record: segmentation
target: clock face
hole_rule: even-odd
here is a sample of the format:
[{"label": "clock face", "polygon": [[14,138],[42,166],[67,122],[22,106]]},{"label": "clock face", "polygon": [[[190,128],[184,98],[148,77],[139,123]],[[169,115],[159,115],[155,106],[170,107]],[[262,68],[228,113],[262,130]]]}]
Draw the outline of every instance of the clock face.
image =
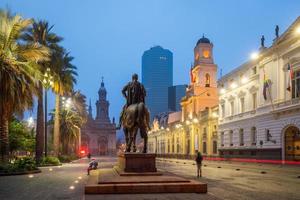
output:
[{"label": "clock face", "polygon": [[210,51],[206,50],[204,50],[203,53],[203,57],[205,58],[209,58],[210,56]]}]

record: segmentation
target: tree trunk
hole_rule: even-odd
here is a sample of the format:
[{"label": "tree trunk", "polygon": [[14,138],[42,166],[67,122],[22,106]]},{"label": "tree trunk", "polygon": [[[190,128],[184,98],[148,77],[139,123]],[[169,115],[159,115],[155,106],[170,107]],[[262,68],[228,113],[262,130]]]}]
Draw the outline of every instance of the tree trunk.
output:
[{"label": "tree trunk", "polygon": [[56,95],[55,110],[54,127],[53,142],[54,148],[54,152],[55,156],[58,156],[59,152],[60,142],[60,97],[57,93]]},{"label": "tree trunk", "polygon": [[37,116],[36,135],[36,159],[37,163],[39,163],[43,155],[44,147],[44,119],[43,100],[43,88],[41,84],[40,83],[39,90],[38,99]]},{"label": "tree trunk", "polygon": [[7,114],[4,110],[1,110],[0,119],[0,147],[1,161],[2,163],[6,163],[8,162],[9,154],[9,146],[8,129],[9,129],[8,126],[9,122]]}]

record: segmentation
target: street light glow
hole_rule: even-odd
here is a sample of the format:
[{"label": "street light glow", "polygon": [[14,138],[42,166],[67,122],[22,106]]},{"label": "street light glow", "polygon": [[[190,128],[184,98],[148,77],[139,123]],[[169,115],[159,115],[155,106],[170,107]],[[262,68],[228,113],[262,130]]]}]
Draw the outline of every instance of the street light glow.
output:
[{"label": "street light glow", "polygon": [[243,77],[241,80],[242,83],[244,84],[248,82],[248,78],[247,77]]},{"label": "street light glow", "polygon": [[70,190],[74,190],[76,188],[74,186],[70,186],[69,188]]},{"label": "street light glow", "polygon": [[250,57],[251,57],[252,60],[256,60],[259,56],[259,53],[257,52],[253,52]]},{"label": "street light glow", "polygon": [[237,85],[234,81],[231,85],[232,90],[233,89],[237,87]]},{"label": "street light glow", "polygon": [[300,34],[300,26],[296,28],[296,33],[299,34]]},{"label": "street light glow", "polygon": [[220,88],[220,93],[223,94],[227,91],[223,88],[221,90]]}]

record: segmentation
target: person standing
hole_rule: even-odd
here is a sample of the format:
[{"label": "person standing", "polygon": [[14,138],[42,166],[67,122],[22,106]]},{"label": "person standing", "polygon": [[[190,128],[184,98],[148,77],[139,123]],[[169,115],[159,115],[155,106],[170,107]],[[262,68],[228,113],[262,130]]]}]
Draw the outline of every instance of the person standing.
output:
[{"label": "person standing", "polygon": [[197,154],[195,159],[197,167],[197,175],[198,179],[200,177],[202,177],[202,162],[203,158],[200,152],[197,151]]}]

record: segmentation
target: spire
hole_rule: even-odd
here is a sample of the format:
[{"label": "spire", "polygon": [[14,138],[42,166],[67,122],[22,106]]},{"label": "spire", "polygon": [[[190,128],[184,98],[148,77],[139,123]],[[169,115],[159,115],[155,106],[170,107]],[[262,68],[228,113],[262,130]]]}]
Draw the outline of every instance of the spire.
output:
[{"label": "spire", "polygon": [[90,118],[92,118],[92,112],[91,99],[89,99],[89,104],[88,113]]},{"label": "spire", "polygon": [[104,77],[102,75],[101,79],[102,79],[101,83],[101,87],[104,87]]}]

